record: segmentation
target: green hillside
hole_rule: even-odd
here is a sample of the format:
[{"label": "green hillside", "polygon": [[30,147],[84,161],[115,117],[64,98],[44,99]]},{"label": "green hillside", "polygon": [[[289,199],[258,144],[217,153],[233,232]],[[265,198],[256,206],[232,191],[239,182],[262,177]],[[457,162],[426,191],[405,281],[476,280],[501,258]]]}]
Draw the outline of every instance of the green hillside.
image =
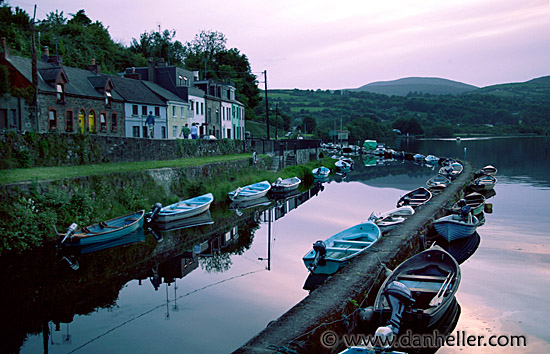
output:
[{"label": "green hillside", "polygon": [[544,99],[548,100],[550,96],[550,76],[544,76],[546,77],[537,78],[526,82],[520,83],[499,84],[499,85],[488,86],[472,92],[474,94],[485,94],[508,98],[533,100]]}]

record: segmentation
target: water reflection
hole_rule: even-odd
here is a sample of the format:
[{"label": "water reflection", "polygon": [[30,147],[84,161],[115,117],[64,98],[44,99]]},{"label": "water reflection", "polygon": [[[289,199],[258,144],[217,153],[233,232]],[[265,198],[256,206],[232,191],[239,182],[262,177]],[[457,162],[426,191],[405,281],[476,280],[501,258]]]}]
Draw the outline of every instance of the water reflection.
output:
[{"label": "water reflection", "polygon": [[[177,295],[177,281],[189,276],[198,269],[214,274],[228,271],[232,265],[232,256],[241,254],[251,247],[255,232],[262,222],[270,225],[318,194],[322,186],[316,185],[308,191],[283,196],[274,202],[262,203],[244,208],[239,215],[223,211],[208,212],[178,223],[151,226],[151,233],[141,229],[115,241],[83,247],[66,247],[60,250],[53,247],[33,251],[23,255],[1,258],[0,265],[6,270],[2,275],[2,283],[19,285],[0,294],[2,318],[11,319],[9,325],[3,324],[2,339],[3,347],[10,352],[18,352],[28,334],[42,333],[44,349],[60,343],[72,344],[71,335],[67,333],[76,316],[90,314],[100,308],[115,308],[122,289],[133,281],[137,281],[138,286],[149,285],[151,290],[158,292],[163,290],[166,294],[166,319],[173,310],[180,308],[176,301],[191,294]],[[61,339],[57,335],[61,327],[67,328],[67,332]]]}]

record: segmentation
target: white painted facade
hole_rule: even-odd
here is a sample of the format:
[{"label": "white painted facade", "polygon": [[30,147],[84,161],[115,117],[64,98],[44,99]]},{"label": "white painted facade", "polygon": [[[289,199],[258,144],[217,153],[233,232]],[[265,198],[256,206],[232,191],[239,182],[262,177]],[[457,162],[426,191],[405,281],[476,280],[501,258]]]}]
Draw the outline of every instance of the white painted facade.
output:
[{"label": "white painted facade", "polygon": [[[155,123],[153,132],[155,139],[168,139],[167,114],[167,106],[162,106],[139,104],[141,103],[124,102],[125,122],[125,137],[146,137],[147,128],[145,125],[146,118],[150,111],[152,112],[155,117]],[[136,106],[137,108],[137,114],[136,111]]]}]

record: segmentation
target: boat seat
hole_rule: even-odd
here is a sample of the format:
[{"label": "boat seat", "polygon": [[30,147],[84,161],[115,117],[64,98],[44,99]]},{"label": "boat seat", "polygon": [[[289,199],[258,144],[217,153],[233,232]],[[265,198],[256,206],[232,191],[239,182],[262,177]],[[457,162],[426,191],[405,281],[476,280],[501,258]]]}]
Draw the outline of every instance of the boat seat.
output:
[{"label": "boat seat", "polygon": [[347,240],[338,240],[334,241],[335,246],[337,244],[344,244],[360,246],[368,246],[372,244],[372,242],[361,241]]},{"label": "boat seat", "polygon": [[360,251],[364,248],[356,248],[348,247],[350,248],[332,247],[328,247],[326,248],[327,252],[333,251],[340,252],[355,252]]},{"label": "boat seat", "polygon": [[434,281],[439,281],[443,282],[446,278],[445,276],[440,276],[424,275],[407,274],[403,275],[398,275],[398,280],[415,280]]}]

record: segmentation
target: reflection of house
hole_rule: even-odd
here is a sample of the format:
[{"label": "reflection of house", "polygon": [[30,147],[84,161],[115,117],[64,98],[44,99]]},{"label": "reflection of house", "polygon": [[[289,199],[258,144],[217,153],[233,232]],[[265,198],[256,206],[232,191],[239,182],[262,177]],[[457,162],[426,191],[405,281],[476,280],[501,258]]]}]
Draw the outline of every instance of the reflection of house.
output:
[{"label": "reflection of house", "polygon": [[333,143],[342,143],[347,144],[349,139],[349,131],[347,130],[333,130],[329,132],[329,136],[331,137]]},{"label": "reflection of house", "polygon": [[[0,57],[0,64],[8,68],[12,96],[0,99],[0,129],[7,129],[21,132],[29,130],[40,132],[65,132],[69,133],[88,132],[106,135],[124,136],[123,102],[114,90],[113,82],[109,77],[100,74],[100,67],[93,59],[88,70],[77,69],[63,66],[61,56],[50,56],[46,47],[43,56],[37,62],[37,81],[38,85],[36,113],[30,110],[29,104],[32,99],[32,63],[31,59],[9,55],[9,50],[2,41],[3,51]],[[25,95],[29,102],[24,99]]]}]

